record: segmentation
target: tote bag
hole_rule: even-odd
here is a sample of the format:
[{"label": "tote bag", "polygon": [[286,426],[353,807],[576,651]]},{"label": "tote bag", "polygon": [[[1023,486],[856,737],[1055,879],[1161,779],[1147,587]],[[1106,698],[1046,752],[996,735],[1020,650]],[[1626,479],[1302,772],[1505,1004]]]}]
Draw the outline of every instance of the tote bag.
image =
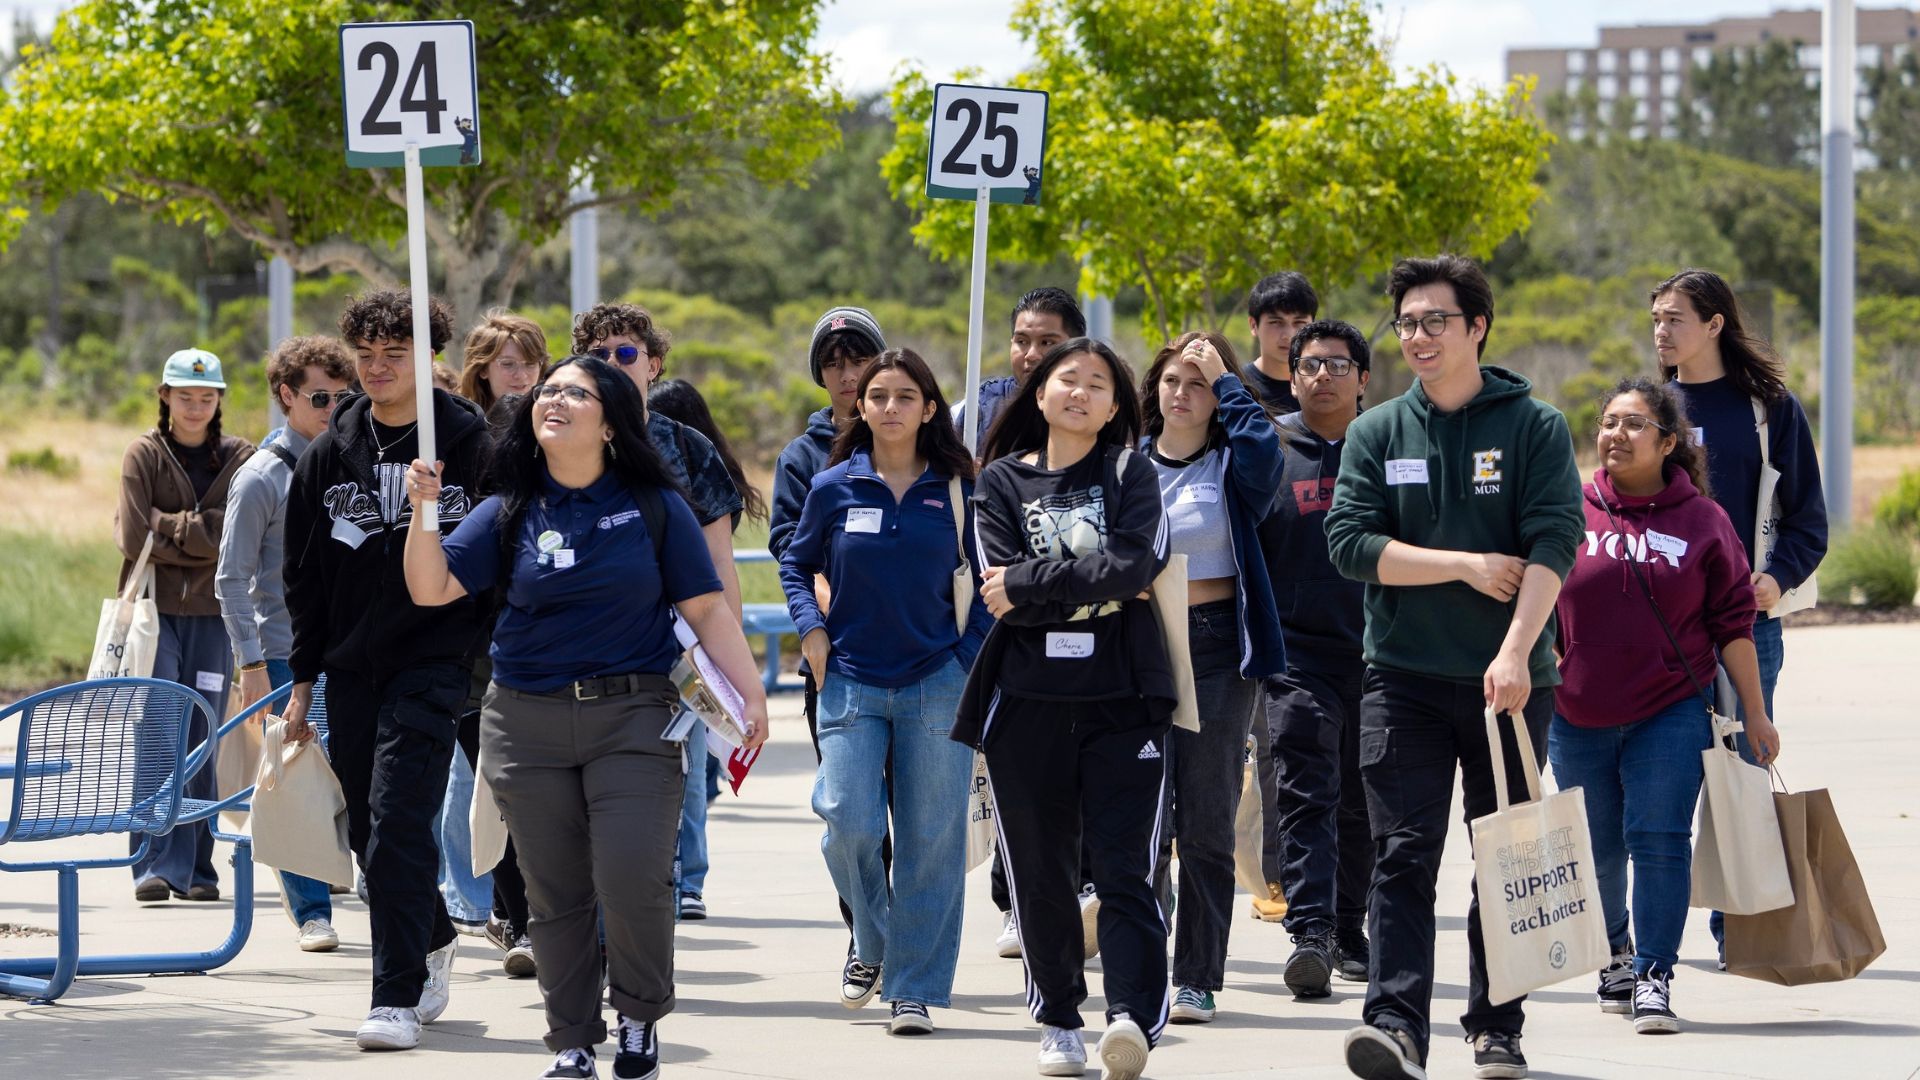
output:
[{"label": "tote bag", "polygon": [[263,724],[258,771],[251,803],[254,856],[258,862],[289,873],[344,886],[354,885],[354,864],[349,846],[346,802],[339,783],[317,742],[286,743],[284,721],[274,716]]},{"label": "tote bag", "polygon": [[1236,810],[1234,838],[1234,866],[1236,883],[1253,896],[1263,898],[1269,896],[1263,862],[1264,836],[1263,804],[1255,748],[1249,739],[1244,756],[1241,791]]},{"label": "tote bag", "polygon": [[1713,712],[1714,744],[1702,752],[1704,776],[1698,811],[1689,906],[1708,908],[1731,914],[1752,915],[1787,907],[1795,901],[1767,770],[1744,762],[1732,748],[1731,737],[1737,729],[1732,720]]},{"label": "tote bag", "polygon": [[1795,901],[1791,906],[1755,915],[1727,915],[1725,921],[1725,955],[1729,973],[1787,986],[1852,979],[1883,953],[1886,947],[1866,886],[1826,789],[1803,792],[1772,794]]},{"label": "tote bag", "polygon": [[87,678],[92,679],[127,677],[152,677],[159,633],[158,613],[152,595],[154,574],[149,562],[155,538],[150,531],[121,593],[103,600]]},{"label": "tote bag", "polygon": [[1535,990],[1604,968],[1610,956],[1594,867],[1583,791],[1578,786],[1542,798],[1540,776],[1530,739],[1523,730],[1515,733],[1527,785],[1526,802],[1510,803],[1498,720],[1492,708],[1485,715],[1498,810],[1470,822],[1490,1001],[1499,1005]]},{"label": "tote bag", "polygon": [[470,856],[472,875],[477,878],[492,872],[504,858],[509,834],[503,813],[496,802],[487,779],[487,763],[483,746],[476,759],[474,770],[474,789],[469,808]]},{"label": "tote bag", "polygon": [[[1757,496],[1757,511],[1753,547],[1756,567],[1767,567],[1778,538],[1778,528],[1782,510],[1777,490],[1781,474],[1771,465],[1767,414],[1763,403],[1756,399],[1752,403],[1756,424],[1762,461]],[[1775,618],[1816,606],[1819,598],[1817,575],[1812,575],[1794,589],[1784,591],[1776,603],[1766,614]]]},{"label": "tote bag", "polygon": [[987,861],[992,851],[996,829],[995,809],[992,798],[983,755],[977,751],[973,754],[973,765],[967,804],[966,859],[965,868],[970,871]]},{"label": "tote bag", "polygon": [[1201,728],[1188,634],[1188,583],[1186,554],[1175,553],[1169,556],[1166,566],[1156,577],[1150,590],[1151,605],[1160,627],[1178,702],[1171,720],[1175,728],[1197,733]]}]

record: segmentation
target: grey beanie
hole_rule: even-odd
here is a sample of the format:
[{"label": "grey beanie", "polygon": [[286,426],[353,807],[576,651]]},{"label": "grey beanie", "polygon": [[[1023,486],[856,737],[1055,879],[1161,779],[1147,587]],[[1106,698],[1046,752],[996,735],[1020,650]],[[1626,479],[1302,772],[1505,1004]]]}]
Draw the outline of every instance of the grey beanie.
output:
[{"label": "grey beanie", "polygon": [[810,372],[816,384],[824,387],[821,352],[824,340],[829,334],[840,331],[850,331],[863,338],[872,350],[871,355],[876,355],[887,348],[884,337],[872,313],[861,307],[843,306],[830,309],[817,322],[813,330],[809,352]]}]

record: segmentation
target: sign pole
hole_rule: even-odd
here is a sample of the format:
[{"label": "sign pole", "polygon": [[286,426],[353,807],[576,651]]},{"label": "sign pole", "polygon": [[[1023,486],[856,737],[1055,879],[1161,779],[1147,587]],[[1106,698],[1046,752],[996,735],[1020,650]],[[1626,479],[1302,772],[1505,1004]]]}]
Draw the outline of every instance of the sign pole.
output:
[{"label": "sign pole", "polygon": [[[431,330],[427,251],[424,223],[424,183],[418,143],[408,142],[404,151],[413,334],[413,361],[420,459],[430,463],[436,462]],[[438,531],[438,517],[436,505],[422,506],[415,525]]]},{"label": "sign pole", "polygon": [[964,440],[970,453],[978,457],[979,392],[983,338],[984,297],[987,262],[987,246],[991,189],[982,185],[977,189],[974,220],[969,327],[966,368]]}]

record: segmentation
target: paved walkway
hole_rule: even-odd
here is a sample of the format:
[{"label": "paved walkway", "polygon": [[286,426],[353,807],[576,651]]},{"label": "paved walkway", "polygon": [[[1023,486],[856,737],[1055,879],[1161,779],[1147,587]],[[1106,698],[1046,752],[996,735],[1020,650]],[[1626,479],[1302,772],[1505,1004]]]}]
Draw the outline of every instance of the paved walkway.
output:
[{"label": "paved walkway", "polygon": [[[1786,778],[1797,787],[1829,786],[1873,893],[1890,950],[1862,977],[1846,984],[1788,989],[1711,972],[1704,916],[1692,918],[1674,991],[1686,1033],[1672,1038],[1636,1037],[1625,1020],[1597,1012],[1587,974],[1532,998],[1525,1046],[1536,1077],[1838,1077],[1903,1080],[1920,1077],[1920,753],[1914,736],[1920,627],[1807,628],[1787,634],[1788,668],[1779,698]],[[818,848],[820,825],[806,809],[814,762],[792,700],[743,798],[724,797],[712,815],[711,919],[679,931],[679,1010],[662,1026],[665,1077],[1031,1077],[1038,1034],[1023,1012],[1019,963],[991,955],[998,924],[983,870],[972,875],[954,1009],[934,1011],[940,1032],[927,1040],[890,1039],[881,1005],[850,1014],[835,1002],[845,940]],[[414,1053],[381,1057],[355,1052],[350,1037],[367,1004],[369,966],[365,910],[351,897],[335,911],[344,944],[334,955],[301,954],[267,884],[250,945],[232,965],[208,977],[85,979],[56,1007],[0,999],[0,1077],[21,1078],[385,1077],[531,1080],[545,1067],[542,1013],[535,985],[500,975],[497,953],[478,939],[463,938],[451,1008]],[[1279,928],[1247,919],[1240,901],[1220,1019],[1211,1026],[1172,1028],[1149,1066],[1149,1077],[1341,1077],[1341,1035],[1358,1020],[1360,992],[1346,983],[1325,1003],[1294,1003],[1278,978],[1290,945]],[[228,904],[135,906],[125,872],[99,872],[82,879],[84,947],[94,953],[212,946],[225,931]],[[1456,827],[1442,878],[1433,1077],[1470,1077],[1471,1063],[1456,1022],[1465,994],[1464,910],[1471,866],[1463,829]],[[53,877],[0,874],[0,922],[53,925]],[[49,939],[0,938],[0,957],[46,951]],[[1096,995],[1085,1010],[1097,1034],[1102,1000]]]}]

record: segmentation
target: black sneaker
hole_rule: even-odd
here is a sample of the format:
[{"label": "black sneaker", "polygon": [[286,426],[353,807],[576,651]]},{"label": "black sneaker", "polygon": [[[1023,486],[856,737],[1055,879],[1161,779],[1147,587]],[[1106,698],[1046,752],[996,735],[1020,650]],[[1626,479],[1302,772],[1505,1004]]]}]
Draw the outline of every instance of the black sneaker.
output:
[{"label": "black sneaker", "polygon": [[1670,986],[1671,974],[1653,967],[1634,984],[1632,1010],[1636,1032],[1640,1034],[1670,1034],[1679,1032],[1679,1022],[1671,1009]]},{"label": "black sneaker", "polygon": [[1633,1012],[1635,978],[1633,963],[1634,951],[1630,945],[1622,951],[1615,951],[1608,966],[1600,972],[1596,997],[1602,1012],[1617,1014],[1628,1014]]},{"label": "black sneaker", "polygon": [[1520,1034],[1513,1032],[1493,1030],[1470,1036],[1468,1040],[1474,1048],[1475,1076],[1481,1080],[1519,1080],[1528,1076],[1528,1067],[1520,1048]]},{"label": "black sneaker", "polygon": [[590,1048],[575,1048],[559,1052],[550,1066],[540,1075],[540,1080],[597,1080],[595,1057]]},{"label": "black sneaker", "polygon": [[898,1036],[930,1035],[935,1029],[925,1004],[911,1001],[896,1001],[891,1004],[891,1015],[888,1029],[890,1034]]},{"label": "black sneaker", "polygon": [[874,995],[878,987],[881,974],[881,965],[867,965],[861,962],[856,955],[850,954],[843,969],[843,976],[840,996],[841,1004],[850,1009],[861,1009]]},{"label": "black sneaker", "polygon": [[530,936],[523,931],[513,937],[511,947],[506,950],[503,959],[503,970],[509,978],[525,978],[534,977],[537,973],[537,964]]},{"label": "black sneaker", "polygon": [[699,921],[707,919],[708,915],[702,894],[688,892],[680,894],[678,902],[679,919],[683,921]]},{"label": "black sneaker", "polygon": [[1364,1080],[1427,1080],[1414,1039],[1409,1033],[1397,1029],[1363,1025],[1349,1031],[1345,1039],[1345,1059],[1350,1072]]},{"label": "black sneaker", "polygon": [[1323,932],[1294,935],[1292,939],[1296,946],[1283,971],[1283,980],[1288,989],[1299,998],[1322,998],[1330,995],[1330,980],[1332,969],[1332,949],[1331,936]]},{"label": "black sneaker", "polygon": [[612,1070],[614,1080],[654,1080],[659,1074],[659,1051],[657,1035],[657,1023],[632,1020],[624,1015],[619,1015],[616,1033],[617,1051]]},{"label": "black sneaker", "polygon": [[1357,928],[1336,931],[1333,941],[1333,972],[1336,977],[1348,982],[1365,983],[1369,980],[1370,945],[1363,931]]}]

